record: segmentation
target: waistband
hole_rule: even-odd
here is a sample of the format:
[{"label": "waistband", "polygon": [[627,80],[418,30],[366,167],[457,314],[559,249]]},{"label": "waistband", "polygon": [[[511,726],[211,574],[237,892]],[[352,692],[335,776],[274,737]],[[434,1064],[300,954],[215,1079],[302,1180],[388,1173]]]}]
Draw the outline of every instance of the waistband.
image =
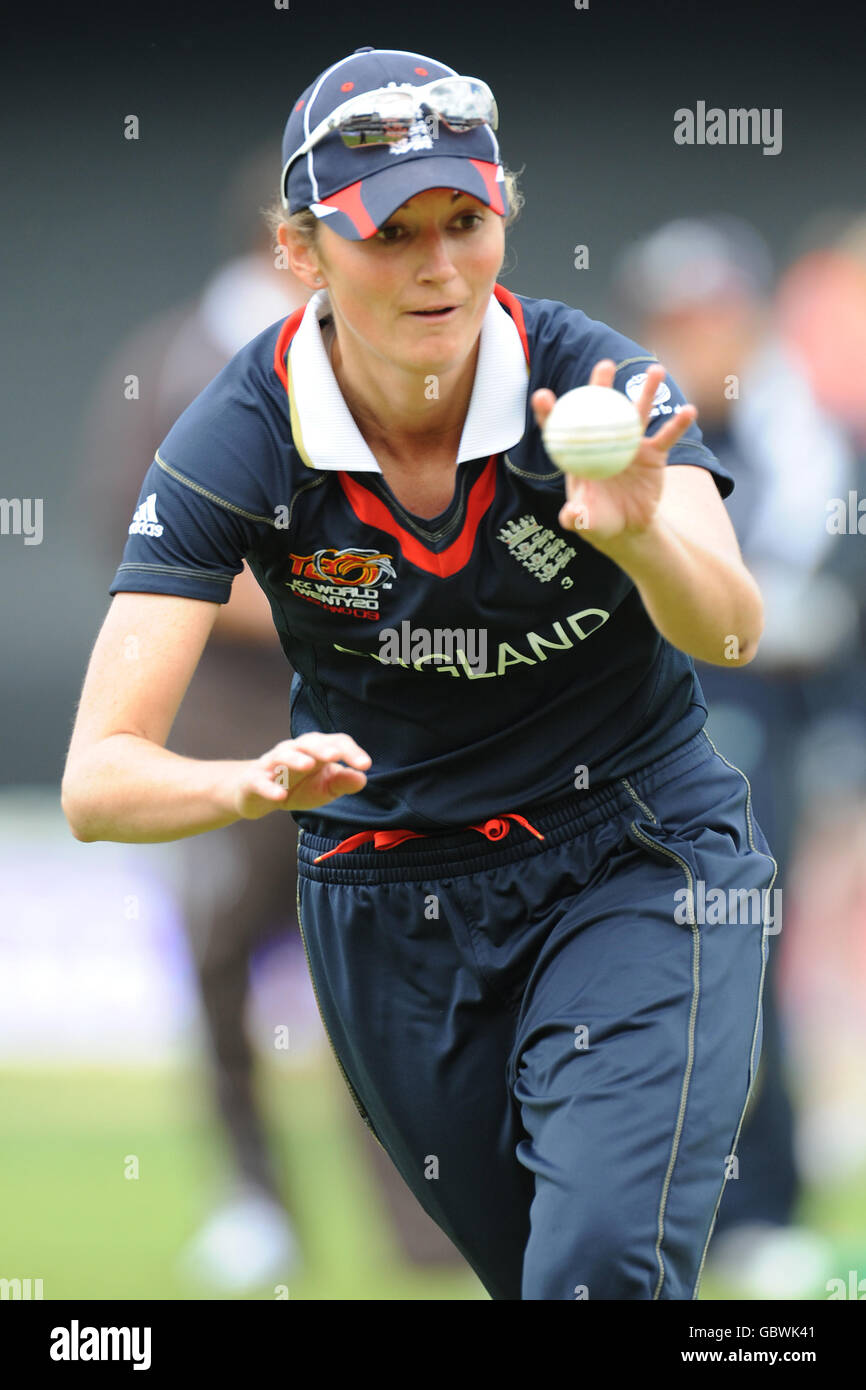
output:
[{"label": "waistband", "polygon": [[[643,797],[715,756],[715,751],[703,729],[673,751],[599,787],[578,791],[554,800],[522,806],[519,811],[503,807],[497,819],[524,822],[512,825],[507,837],[486,838],[480,827],[415,833],[410,838],[396,839],[400,832],[391,832],[393,847],[375,849],[371,843],[358,845],[347,853],[332,853],[345,841],[336,837],[325,837],[298,829],[298,872],[301,877],[320,882],[345,885],[423,880],[434,876],[469,874],[510,864],[556,846],[630,808],[640,810]],[[358,839],[375,830],[372,826],[359,828]],[[314,863],[321,855],[328,855],[324,862]]]}]

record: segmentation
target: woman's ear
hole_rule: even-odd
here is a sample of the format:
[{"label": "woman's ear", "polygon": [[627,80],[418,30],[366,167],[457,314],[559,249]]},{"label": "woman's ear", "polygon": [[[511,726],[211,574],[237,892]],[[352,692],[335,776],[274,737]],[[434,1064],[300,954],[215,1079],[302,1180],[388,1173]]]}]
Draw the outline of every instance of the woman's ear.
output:
[{"label": "woman's ear", "polygon": [[324,277],[317,264],[315,256],[311,248],[302,238],[295,234],[283,223],[277,228],[277,238],[282,252],[277,263],[283,268],[288,268],[300,281],[311,289],[321,287],[324,282]]}]

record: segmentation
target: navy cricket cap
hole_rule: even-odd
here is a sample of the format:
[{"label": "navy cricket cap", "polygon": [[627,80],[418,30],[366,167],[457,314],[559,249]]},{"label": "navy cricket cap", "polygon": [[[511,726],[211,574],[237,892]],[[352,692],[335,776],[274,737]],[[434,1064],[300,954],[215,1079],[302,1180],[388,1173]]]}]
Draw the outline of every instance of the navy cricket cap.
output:
[{"label": "navy cricket cap", "polygon": [[[497,139],[489,124],[457,134],[438,121],[435,137],[420,114],[406,137],[395,144],[352,148],[345,145],[338,130],[330,132],[290,166],[281,192],[291,214],[308,207],[339,235],[351,240],[368,239],[413,195],[434,187],[452,188],[470,194],[504,217],[509,209]],[[282,169],[319,123],[350,97],[395,83],[421,86],[438,78],[459,76],[454,69],[420,54],[405,51],[364,47],[322,72],[299,97],[285,127],[282,143]]]}]

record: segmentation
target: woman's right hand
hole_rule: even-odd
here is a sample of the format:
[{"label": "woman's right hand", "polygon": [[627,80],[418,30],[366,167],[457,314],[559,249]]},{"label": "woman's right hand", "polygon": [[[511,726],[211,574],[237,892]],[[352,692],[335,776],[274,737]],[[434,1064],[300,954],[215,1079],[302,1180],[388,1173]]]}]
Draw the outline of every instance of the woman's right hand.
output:
[{"label": "woman's right hand", "polygon": [[91,654],[62,778],[61,804],[74,837],[83,842],[161,843],[221,828],[241,819],[257,819],[274,810],[308,810],[363,789],[372,759],[346,734],[313,732],[279,743],[257,759],[202,760],[183,756],[165,748],[172,724],[215,622],[220,604],[181,596],[120,591],[114,597]]},{"label": "woman's right hand", "polygon": [[341,796],[358,792],[366,785],[365,770],[371,766],[371,757],[348,735],[311,732],[294,739],[282,741],[254,761],[240,764],[229,790],[232,809],[243,819],[258,819],[276,809],[293,811],[312,809],[330,802]]}]

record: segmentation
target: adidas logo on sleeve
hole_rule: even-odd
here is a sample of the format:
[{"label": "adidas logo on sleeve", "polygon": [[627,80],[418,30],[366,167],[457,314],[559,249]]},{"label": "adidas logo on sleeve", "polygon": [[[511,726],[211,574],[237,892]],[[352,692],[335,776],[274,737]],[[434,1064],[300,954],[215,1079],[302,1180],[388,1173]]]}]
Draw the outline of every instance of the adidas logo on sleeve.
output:
[{"label": "adidas logo on sleeve", "polygon": [[153,492],[137,507],[128,531],[128,535],[141,535],[159,537],[163,534],[163,526],[159,522],[156,510],[156,493]]}]

